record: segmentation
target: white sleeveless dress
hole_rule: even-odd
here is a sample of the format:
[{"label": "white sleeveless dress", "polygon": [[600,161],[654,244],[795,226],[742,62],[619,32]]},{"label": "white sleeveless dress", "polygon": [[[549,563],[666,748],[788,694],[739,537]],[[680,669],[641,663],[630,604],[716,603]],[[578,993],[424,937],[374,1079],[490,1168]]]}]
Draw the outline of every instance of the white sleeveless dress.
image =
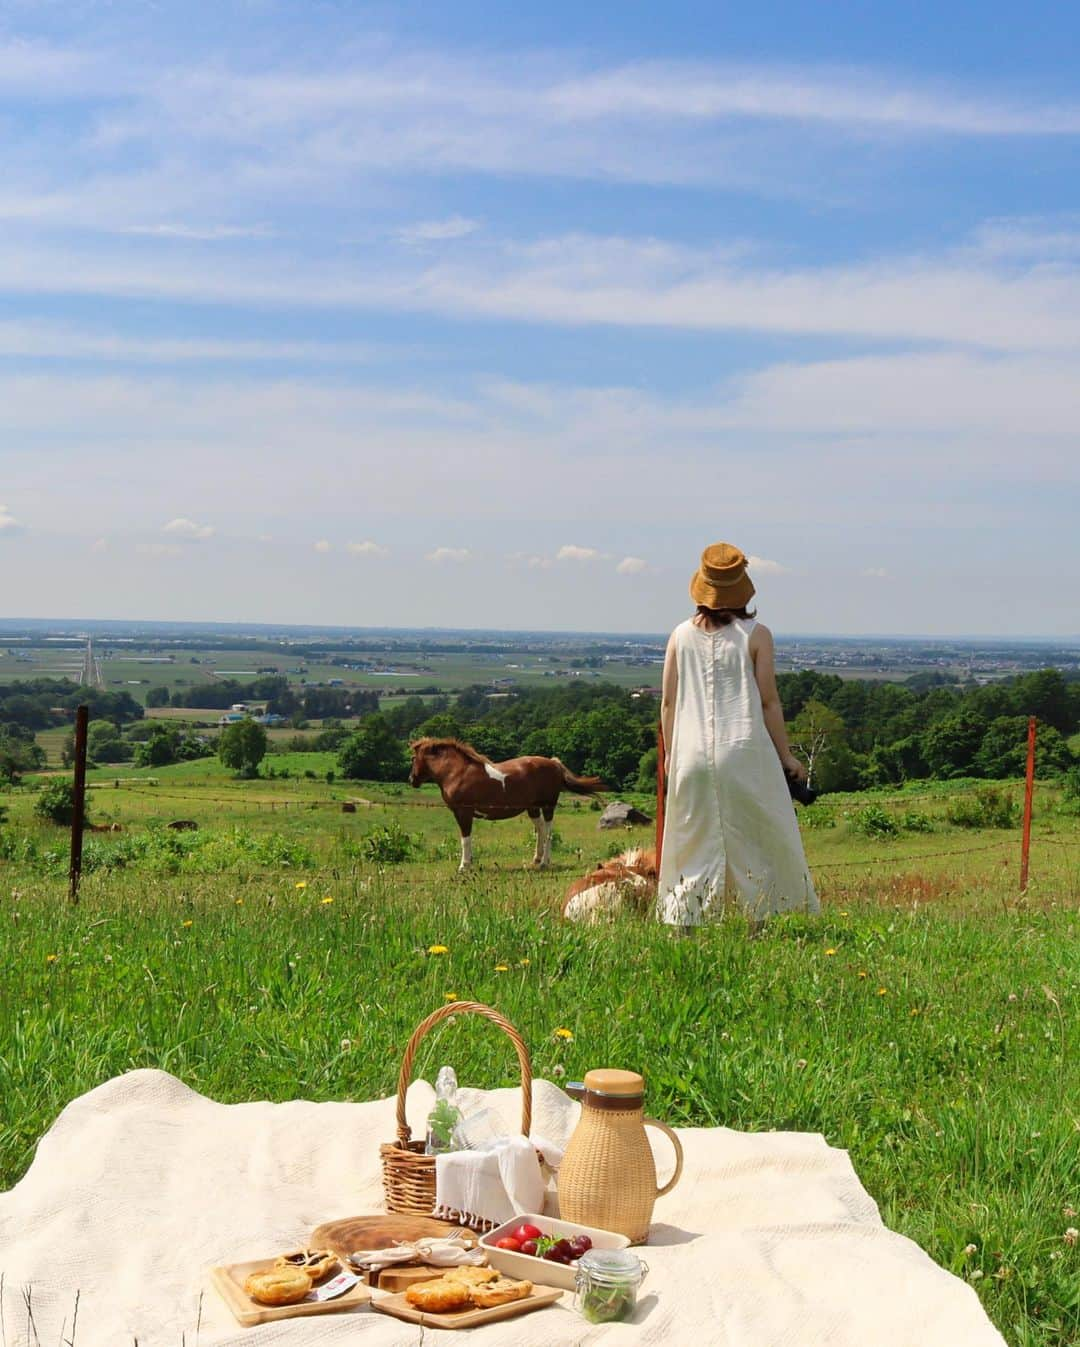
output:
[{"label": "white sleeveless dress", "polygon": [[658,916],[670,925],[693,925],[720,913],[727,891],[754,920],[789,909],[816,913],[819,909],[785,776],[765,723],[749,645],[755,621],[738,619],[711,632],[685,620],[674,631],[678,678],[658,894]]}]

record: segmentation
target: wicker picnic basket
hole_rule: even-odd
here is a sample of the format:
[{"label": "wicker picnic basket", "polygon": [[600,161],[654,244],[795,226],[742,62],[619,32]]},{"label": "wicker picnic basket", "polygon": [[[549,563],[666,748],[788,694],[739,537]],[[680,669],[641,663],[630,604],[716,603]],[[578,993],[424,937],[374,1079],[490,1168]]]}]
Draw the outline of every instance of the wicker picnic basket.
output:
[{"label": "wicker picnic basket", "polygon": [[442,1022],[462,1014],[476,1014],[493,1022],[509,1037],[517,1054],[521,1075],[522,1101],[521,1133],[527,1138],[531,1129],[532,1097],[532,1071],[529,1053],[521,1036],[512,1024],[499,1012],[482,1003],[465,1001],[450,1003],[433,1012],[416,1027],[407,1044],[399,1073],[396,1106],[397,1141],[380,1146],[386,1209],[392,1213],[430,1216],[435,1206],[436,1184],[436,1156],[424,1154],[425,1140],[413,1140],[406,1114],[406,1091],[411,1080],[415,1055],[421,1041],[430,1030]]}]

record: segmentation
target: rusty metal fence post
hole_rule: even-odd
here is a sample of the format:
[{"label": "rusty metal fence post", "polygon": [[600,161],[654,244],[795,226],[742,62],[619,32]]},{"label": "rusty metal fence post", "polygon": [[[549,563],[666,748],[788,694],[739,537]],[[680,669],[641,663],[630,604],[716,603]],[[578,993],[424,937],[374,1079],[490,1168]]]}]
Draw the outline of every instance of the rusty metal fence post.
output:
[{"label": "rusty metal fence post", "polygon": [[88,707],[84,704],[77,707],[75,728],[73,798],[69,876],[69,902],[78,904],[82,862],[82,849],[85,812],[85,786],[88,716]]},{"label": "rusty metal fence post", "polygon": [[1028,881],[1034,778],[1037,717],[1031,716],[1028,723],[1028,745],[1026,771],[1025,799],[1023,818],[1022,847],[1020,878],[1020,893],[1026,892]]}]

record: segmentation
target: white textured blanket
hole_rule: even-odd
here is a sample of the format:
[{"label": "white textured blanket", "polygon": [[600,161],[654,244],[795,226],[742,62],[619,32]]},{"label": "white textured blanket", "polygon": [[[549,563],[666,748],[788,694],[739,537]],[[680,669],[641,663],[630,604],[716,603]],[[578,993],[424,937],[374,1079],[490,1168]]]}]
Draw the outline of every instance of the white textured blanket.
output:
[{"label": "white textured blanket", "polygon": [[[205,1273],[213,1264],[269,1255],[301,1242],[322,1221],[382,1210],[378,1145],[394,1136],[394,1101],[218,1105],[161,1071],[137,1071],[110,1081],[70,1104],[41,1142],[30,1170],[14,1190],[0,1195],[0,1273],[4,1274],[3,1331],[7,1347],[49,1347],[70,1335],[75,1292],[80,1291],[76,1347],[193,1347],[201,1293],[200,1347],[416,1344],[421,1330],[369,1310],[241,1329],[209,1286]],[[915,1244],[887,1230],[844,1154],[816,1135],[693,1129],[680,1132],[687,1158],[682,1182],[656,1208],[653,1242],[642,1252],[650,1267],[635,1324],[590,1327],[574,1313],[569,1293],[558,1307],[472,1331],[479,1343],[555,1347],[600,1341],[735,1347],[1003,1347],[970,1288],[935,1265]],[[535,1130],[561,1144],[576,1122],[577,1105],[542,1079],[534,1085]],[[409,1121],[418,1130],[434,1096],[419,1082],[409,1089]],[[514,1091],[494,1091],[488,1099],[506,1115],[514,1115]],[[428,1329],[423,1342],[451,1346],[462,1335]],[[37,1335],[28,1326],[27,1292]]]}]

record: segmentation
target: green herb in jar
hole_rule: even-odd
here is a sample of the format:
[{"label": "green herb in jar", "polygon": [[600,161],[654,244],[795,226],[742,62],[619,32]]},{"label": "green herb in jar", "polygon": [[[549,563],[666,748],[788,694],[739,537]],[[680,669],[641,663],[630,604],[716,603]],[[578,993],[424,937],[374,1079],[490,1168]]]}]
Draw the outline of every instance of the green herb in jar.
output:
[{"label": "green herb in jar", "polygon": [[582,1315],[589,1322],[595,1324],[629,1320],[633,1315],[636,1303],[636,1285],[604,1285],[590,1284],[582,1291],[580,1307]]}]

